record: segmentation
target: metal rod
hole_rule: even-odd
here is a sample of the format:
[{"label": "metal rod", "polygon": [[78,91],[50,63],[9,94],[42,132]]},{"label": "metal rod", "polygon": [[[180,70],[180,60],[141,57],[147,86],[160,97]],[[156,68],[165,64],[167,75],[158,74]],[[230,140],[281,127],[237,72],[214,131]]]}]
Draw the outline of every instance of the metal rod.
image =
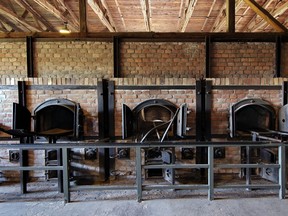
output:
[{"label": "metal rod", "polygon": [[214,153],[213,155],[214,151],[214,150],[213,146],[209,146],[208,149],[208,166],[209,164],[208,173],[208,185],[209,187],[208,192],[208,198],[210,201],[214,199]]},{"label": "metal rod", "polygon": [[137,192],[137,201],[140,202],[142,201],[142,176],[141,155],[141,149],[140,147],[136,147],[136,176]]},{"label": "metal rod", "polygon": [[285,199],[286,191],[286,156],[286,150],[285,145],[282,145],[278,147],[278,159],[280,167],[279,172],[279,186],[280,184],[279,193],[279,199]]},{"label": "metal rod", "polygon": [[68,154],[68,150],[67,148],[63,148],[62,151],[63,167],[63,187],[64,197],[64,201],[65,203],[69,203],[70,202],[70,198],[69,183],[69,174],[68,169],[69,171]]}]

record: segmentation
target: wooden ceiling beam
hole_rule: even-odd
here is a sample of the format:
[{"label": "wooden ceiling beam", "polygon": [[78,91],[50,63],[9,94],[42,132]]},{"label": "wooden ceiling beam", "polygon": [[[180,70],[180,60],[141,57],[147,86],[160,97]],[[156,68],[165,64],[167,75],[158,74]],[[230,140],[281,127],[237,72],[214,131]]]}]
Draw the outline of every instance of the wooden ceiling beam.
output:
[{"label": "wooden ceiling beam", "polygon": [[21,27],[23,28],[21,28],[17,26],[8,19],[0,14],[0,20],[10,27],[13,31],[16,31],[21,32],[25,30],[27,30],[27,28],[22,26]]},{"label": "wooden ceiling beam", "polygon": [[[281,6],[276,8],[277,9],[270,14],[274,17],[276,17],[282,15],[288,8],[288,2],[287,2]],[[255,31],[259,29],[260,28],[261,28],[267,24],[268,23],[264,20],[261,21],[261,22],[256,25],[253,26],[252,31]]]},{"label": "wooden ceiling beam", "polygon": [[[0,31],[5,32],[9,32],[5,26],[2,22],[1,20],[0,23]],[[0,17],[0,19],[1,19],[1,18]]]},{"label": "wooden ceiling beam", "polygon": [[253,11],[254,11],[260,16],[267,22],[276,30],[280,32],[286,32],[288,31],[286,27],[284,26],[276,19],[266,10],[262,7],[256,2],[253,0],[242,0],[247,4],[248,4]]},{"label": "wooden ceiling beam", "polygon": [[141,8],[143,14],[145,26],[146,27],[146,31],[150,32],[151,31],[150,18],[150,12],[148,0],[140,0]]},{"label": "wooden ceiling beam", "polygon": [[80,33],[85,34],[86,34],[88,30],[87,29],[87,21],[86,6],[86,0],[79,0],[79,12],[80,22],[79,20],[80,26]]},{"label": "wooden ceiling beam", "polygon": [[34,0],[36,3],[47,11],[52,14],[59,19],[64,22],[68,22],[68,24],[74,31],[78,31],[79,25],[75,24],[72,20],[69,20],[67,16],[66,16],[53,5],[47,1],[45,0]]},{"label": "wooden ceiling beam", "polygon": [[87,1],[89,5],[95,13],[99,18],[103,25],[107,27],[110,32],[115,32],[117,31],[115,27],[115,25],[114,27],[110,21],[111,18],[107,16],[107,14],[103,11],[101,10],[101,6],[94,0],[87,0]]},{"label": "wooden ceiling beam", "polygon": [[26,21],[21,17],[20,17],[11,10],[2,5],[0,5],[0,12],[7,17],[8,17],[16,23],[20,25],[25,27],[27,30],[32,31],[40,31],[43,30],[32,25]]},{"label": "wooden ceiling beam", "polygon": [[187,10],[185,12],[185,16],[184,21],[181,27],[180,28],[180,32],[185,32],[185,31],[194,11],[197,1],[198,0],[190,0],[188,6]]},{"label": "wooden ceiling beam", "polygon": [[25,0],[14,0],[16,3],[31,13],[35,19],[39,20],[46,28],[47,30],[52,31],[56,31],[56,29],[38,12]]},{"label": "wooden ceiling beam", "polygon": [[[221,27],[222,29],[223,27],[227,22],[226,18],[227,14],[226,10],[225,10],[227,6],[225,2],[219,12],[219,13],[213,26],[212,31],[220,31]],[[239,0],[236,1],[235,9],[235,13],[239,10],[241,5],[241,1]],[[223,16],[222,18],[222,14],[224,14]]]},{"label": "wooden ceiling beam", "polygon": [[227,27],[226,31],[231,33],[235,32],[235,0],[226,0],[226,27]]}]

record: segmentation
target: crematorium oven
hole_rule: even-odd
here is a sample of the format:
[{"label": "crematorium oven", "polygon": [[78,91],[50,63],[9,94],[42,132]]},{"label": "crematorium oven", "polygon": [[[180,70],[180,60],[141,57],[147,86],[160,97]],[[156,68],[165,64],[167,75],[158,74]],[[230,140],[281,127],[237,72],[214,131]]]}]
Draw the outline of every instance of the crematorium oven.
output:
[{"label": "crematorium oven", "polygon": [[[52,99],[44,102],[37,106],[34,110],[34,130],[37,136],[46,137],[50,143],[54,142],[55,143],[58,138],[79,139],[83,136],[83,112],[79,104],[73,101],[66,99]],[[58,150],[46,150],[45,153],[45,164],[53,166],[61,165],[61,152]],[[60,172],[50,170],[46,172],[46,180],[57,177]]]},{"label": "crematorium oven", "polygon": [[[169,101],[161,99],[150,99],[138,104],[132,111],[127,105],[123,104],[122,117],[122,135],[124,139],[130,137],[139,142],[157,141],[162,142],[165,140],[175,140],[186,135],[187,123],[187,105],[183,104],[179,107]],[[153,148],[145,150],[145,164],[173,163],[175,159],[175,153],[173,148]],[[158,169],[148,169],[145,175],[146,178],[163,177],[169,181],[173,181],[173,170],[165,169],[166,170]]]},{"label": "crematorium oven", "polygon": [[[243,139],[249,139],[255,141],[259,140],[259,135],[265,134],[265,136],[270,138],[276,134],[280,134],[275,129],[276,113],[272,105],[268,102],[258,98],[251,98],[242,100],[234,104],[230,108],[230,135],[232,138]],[[277,149],[265,148],[252,148],[248,147],[246,148],[242,147],[241,150],[241,159],[242,163],[277,163]],[[259,175],[263,178],[272,181],[277,181],[278,177],[278,170],[269,168],[263,168],[259,170],[255,169],[249,169],[249,173],[246,175],[247,169],[241,169],[241,176],[247,175],[250,179],[250,174],[255,174]]]}]

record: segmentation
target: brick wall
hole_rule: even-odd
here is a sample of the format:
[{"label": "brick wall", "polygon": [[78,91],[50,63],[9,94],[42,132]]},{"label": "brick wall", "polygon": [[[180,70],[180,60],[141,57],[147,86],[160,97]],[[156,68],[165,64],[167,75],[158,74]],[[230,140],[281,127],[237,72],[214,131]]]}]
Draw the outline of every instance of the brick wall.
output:
[{"label": "brick wall", "polygon": [[275,43],[229,43],[212,43],[211,70],[211,77],[220,78],[226,77],[231,78],[235,77],[248,78],[274,77],[275,71]]},{"label": "brick wall", "polygon": [[35,71],[38,77],[73,78],[111,78],[113,74],[113,60],[112,43],[105,42],[83,41],[63,41],[59,42],[35,42]]},{"label": "brick wall", "polygon": [[22,77],[26,77],[27,73],[26,60],[26,43],[24,42],[17,42],[13,41],[9,42],[4,42],[0,41],[0,77],[3,78]]},{"label": "brick wall", "polygon": [[[120,60],[121,68],[120,72],[122,77],[131,78],[162,77],[161,78],[200,78],[205,72],[205,44],[200,42],[122,42],[120,50],[121,54]],[[83,41],[56,41],[52,42],[42,41],[36,41],[34,44],[34,69],[36,77],[49,78],[113,78],[113,51],[111,42]],[[260,78],[267,77],[273,78],[275,73],[275,43],[244,43],[212,42],[211,65],[211,77],[220,78],[226,77],[249,78],[257,77]],[[4,78],[9,77],[14,78],[25,77],[27,73],[26,60],[26,42],[12,42],[0,41],[0,77]],[[282,76],[286,77],[288,73],[288,67],[287,54],[288,46],[285,42],[282,47]]]},{"label": "brick wall", "polygon": [[201,77],[205,69],[205,48],[204,43],[180,42],[182,43],[170,42],[157,42],[159,43],[151,42],[152,43],[144,42],[123,42],[121,46],[121,71],[122,77],[165,77],[167,78],[172,77],[177,78],[190,77]]}]

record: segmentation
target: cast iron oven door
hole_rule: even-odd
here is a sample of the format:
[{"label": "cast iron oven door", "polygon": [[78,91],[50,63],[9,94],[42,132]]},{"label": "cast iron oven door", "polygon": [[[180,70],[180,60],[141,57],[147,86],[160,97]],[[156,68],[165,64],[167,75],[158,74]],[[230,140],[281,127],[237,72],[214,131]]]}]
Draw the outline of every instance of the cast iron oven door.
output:
[{"label": "cast iron oven door", "polygon": [[148,140],[159,141],[163,141],[163,136],[168,137],[175,137],[176,135],[182,137],[186,135],[187,113],[187,105],[183,104],[179,109],[176,105],[166,100],[160,99],[151,99],[143,102],[137,105],[132,111],[127,105],[123,104],[122,115],[122,137],[126,138],[134,135],[136,139],[142,142]]},{"label": "cast iron oven door", "polygon": [[[177,106],[167,100],[159,99],[151,99],[138,104],[132,111],[127,105],[123,104],[122,115],[122,138],[132,137],[141,142],[157,141],[162,142],[168,139],[175,139],[178,137],[182,137],[186,135],[187,109],[187,105],[183,104],[178,108]],[[175,148],[151,148],[149,149],[145,149],[145,164],[160,164],[165,163],[167,164],[174,163],[175,159]],[[157,177],[163,177],[169,182],[173,183],[175,174],[173,169],[147,169],[145,175],[148,178]]]},{"label": "cast iron oven door", "polygon": [[67,99],[52,99],[47,101],[46,101],[38,106],[34,111],[34,129],[36,134],[40,136],[72,136],[78,138],[82,131],[82,120],[81,120],[83,116],[82,111],[79,104],[74,102]]},{"label": "cast iron oven door", "polygon": [[287,104],[283,106],[282,106],[279,111],[278,121],[279,131],[284,132],[288,132],[288,104]]},{"label": "cast iron oven door", "polygon": [[230,107],[230,136],[233,137],[245,134],[245,133],[251,135],[250,131],[254,131],[263,132],[271,130],[275,130],[275,122],[276,116],[275,111],[271,104],[261,99],[255,98],[245,99],[240,101],[236,103]]}]

